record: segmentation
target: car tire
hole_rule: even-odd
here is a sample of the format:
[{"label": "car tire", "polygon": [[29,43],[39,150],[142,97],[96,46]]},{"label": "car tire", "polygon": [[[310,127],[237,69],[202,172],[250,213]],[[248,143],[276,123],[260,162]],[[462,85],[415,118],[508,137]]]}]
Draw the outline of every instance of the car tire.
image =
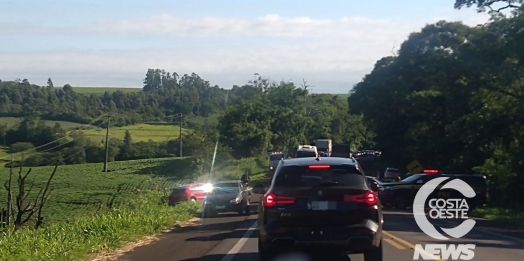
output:
[{"label": "car tire", "polygon": [[383,259],[383,248],[382,239],[378,247],[374,247],[364,252],[364,261],[382,261]]},{"label": "car tire", "polygon": [[276,256],[276,252],[272,249],[270,248],[266,248],[262,247],[261,241],[259,237],[258,242],[258,249],[259,261],[270,261]]},{"label": "car tire", "polygon": [[212,210],[209,207],[205,207],[203,211],[203,217],[206,218],[210,218],[216,216],[216,212]]}]

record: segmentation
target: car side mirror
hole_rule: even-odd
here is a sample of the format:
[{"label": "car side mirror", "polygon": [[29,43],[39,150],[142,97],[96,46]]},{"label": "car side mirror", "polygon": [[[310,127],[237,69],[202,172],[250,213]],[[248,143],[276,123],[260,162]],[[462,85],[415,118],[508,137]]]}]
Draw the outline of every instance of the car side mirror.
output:
[{"label": "car side mirror", "polygon": [[371,186],[371,190],[375,191],[373,192],[378,192],[379,190],[379,188],[376,182],[372,182],[374,183],[371,183],[370,188]]},{"label": "car side mirror", "polygon": [[254,186],[253,185],[252,193],[261,194],[262,194],[266,193],[266,189],[264,185],[265,184],[259,183]]}]

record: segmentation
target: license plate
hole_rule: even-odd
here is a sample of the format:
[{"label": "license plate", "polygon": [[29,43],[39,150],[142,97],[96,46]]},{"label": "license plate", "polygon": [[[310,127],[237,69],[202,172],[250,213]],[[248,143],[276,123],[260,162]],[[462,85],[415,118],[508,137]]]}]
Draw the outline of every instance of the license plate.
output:
[{"label": "license plate", "polygon": [[332,210],[336,209],[336,202],[324,201],[313,201],[312,200],[311,205],[312,210],[320,210],[318,211],[327,210]]},{"label": "license plate", "polygon": [[225,209],[225,206],[216,206],[216,209]]}]

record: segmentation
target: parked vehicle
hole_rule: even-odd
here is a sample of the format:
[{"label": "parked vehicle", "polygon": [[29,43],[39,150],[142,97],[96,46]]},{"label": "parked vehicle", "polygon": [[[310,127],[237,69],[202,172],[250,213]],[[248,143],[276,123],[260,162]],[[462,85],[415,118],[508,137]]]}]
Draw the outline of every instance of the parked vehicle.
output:
[{"label": "parked vehicle", "polygon": [[204,183],[191,183],[172,189],[172,190],[169,196],[169,205],[174,205],[180,202],[189,200],[194,201],[202,201],[205,199],[206,195],[205,196],[206,184]]}]

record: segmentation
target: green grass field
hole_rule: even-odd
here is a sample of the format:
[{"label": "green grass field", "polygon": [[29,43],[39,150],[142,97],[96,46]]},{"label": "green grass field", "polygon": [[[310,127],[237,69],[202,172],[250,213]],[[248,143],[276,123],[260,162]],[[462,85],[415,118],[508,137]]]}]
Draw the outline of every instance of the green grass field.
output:
[{"label": "green grass field", "polygon": [[[119,90],[125,93],[134,92],[138,92],[142,90],[142,88],[130,87],[132,88],[120,87],[74,87],[73,85],[73,90],[74,92],[83,94],[88,95],[92,94],[103,95],[106,91],[110,93],[112,93],[118,90]],[[63,88],[61,87],[56,87],[59,88]]]},{"label": "green grass field", "polygon": [[[155,184],[167,188],[172,187],[181,182],[187,182],[187,175],[185,171],[189,158],[162,158],[154,159],[109,162],[109,172],[102,172],[103,163],[68,165],[59,166],[51,185],[53,189],[48,203],[44,210],[46,222],[64,221],[74,216],[89,215],[107,203],[115,192],[118,185],[122,185],[122,194],[116,198],[121,200],[131,196],[136,189],[144,190]],[[34,167],[28,177],[27,182],[34,180],[35,187],[29,199],[33,199],[38,192],[39,188],[45,184],[54,167]],[[9,179],[9,168],[0,169],[0,185]],[[2,187],[0,194],[0,206],[5,206],[5,191]],[[14,169],[16,175],[19,169]]]},{"label": "green grass field", "polygon": [[[110,138],[114,138],[123,139],[125,135],[125,131],[129,129],[133,142],[146,141],[151,140],[159,142],[166,141],[179,138],[180,129],[179,126],[168,124],[163,124],[146,123],[142,124],[131,125],[122,127],[112,127],[109,132]],[[100,141],[105,140],[106,130],[102,128],[97,128],[95,129],[88,129],[83,132],[86,137],[94,141]],[[184,129],[183,127],[182,132],[183,135],[188,133],[191,131],[188,129]]]},{"label": "green grass field", "polygon": [[347,100],[347,99],[349,96],[349,94],[347,93],[345,94],[336,94],[340,99]]},{"label": "green grass field", "polygon": [[[131,125],[122,127],[111,127],[109,134],[111,138],[123,139],[126,130],[129,130],[132,136],[134,142],[153,140],[158,142],[162,141],[166,141],[179,138],[179,134],[180,130],[179,126],[173,125],[170,123],[144,123],[142,124]],[[56,122],[61,125],[63,129],[70,131],[83,126],[83,132],[86,137],[98,142],[99,141],[105,140],[105,136],[106,132],[105,128],[101,128],[96,126],[87,126],[82,124],[64,121],[45,121],[48,126],[54,126]],[[22,118],[10,117],[0,117],[0,124],[7,124],[9,128],[17,125],[21,122]],[[0,147],[0,158],[6,155],[5,148]],[[191,130],[182,128],[183,135],[189,133]],[[199,120],[203,122],[203,118]],[[214,119],[216,122],[216,117]]]}]

